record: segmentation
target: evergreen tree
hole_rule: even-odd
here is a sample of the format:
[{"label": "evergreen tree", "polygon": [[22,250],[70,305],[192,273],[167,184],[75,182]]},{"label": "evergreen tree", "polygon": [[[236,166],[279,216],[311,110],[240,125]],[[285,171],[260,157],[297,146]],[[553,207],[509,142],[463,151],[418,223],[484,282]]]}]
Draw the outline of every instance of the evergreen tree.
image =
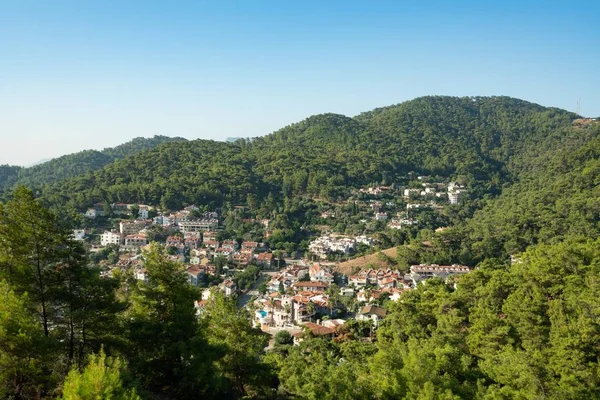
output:
[{"label": "evergreen tree", "polygon": [[242,396],[247,395],[255,395],[266,390],[271,379],[270,369],[260,360],[268,341],[266,334],[251,326],[249,312],[244,309],[237,309],[235,302],[219,292],[214,292],[208,302],[204,322],[207,328],[207,336],[211,344],[222,351],[221,356],[217,361],[218,371],[226,380],[221,390],[225,392],[233,390],[232,395]]},{"label": "evergreen tree", "polygon": [[148,283],[138,281],[130,297],[130,305],[124,316],[129,344],[128,355],[132,372],[144,387],[152,392],[182,398],[196,398],[200,396],[208,396],[213,392],[210,387],[213,377],[213,370],[210,365],[215,357],[204,336],[204,328],[199,324],[193,303],[200,298],[199,292],[188,283],[183,265],[168,260],[163,248],[153,243],[151,250],[144,255],[144,264],[148,274]]},{"label": "evergreen tree", "polygon": [[107,357],[102,350],[98,355],[92,354],[89,358],[89,362],[81,372],[78,368],[73,368],[67,376],[63,385],[63,389],[62,400],[95,400],[100,399],[141,400],[134,389],[128,389],[124,387],[121,374],[124,367],[120,359]]}]

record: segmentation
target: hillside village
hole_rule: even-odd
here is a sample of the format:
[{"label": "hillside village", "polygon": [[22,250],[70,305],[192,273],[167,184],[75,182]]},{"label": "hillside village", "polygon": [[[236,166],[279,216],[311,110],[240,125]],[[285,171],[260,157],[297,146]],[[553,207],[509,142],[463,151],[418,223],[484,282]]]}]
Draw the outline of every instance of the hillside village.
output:
[{"label": "hillside village", "polygon": [[[599,222],[600,124],[573,123],[574,114],[508,98],[434,98],[376,110],[350,118],[331,114],[316,116],[263,138],[229,144],[203,140],[164,145],[76,177],[42,186],[18,186],[0,205],[0,291],[5,301],[0,302],[0,398],[79,398],[92,387],[95,398],[166,399],[288,399],[547,398],[600,398],[598,353],[600,311],[597,278],[600,273],[600,226]],[[76,173],[67,168],[59,176]]]},{"label": "hillside village", "polygon": [[[307,329],[317,336],[334,337],[345,330],[341,328],[349,319],[370,325],[370,336],[386,315],[386,303],[399,301],[402,293],[413,289],[428,279],[436,277],[447,281],[470,270],[468,266],[431,264],[412,265],[407,268],[378,268],[364,264],[348,275],[338,272],[336,267],[341,261],[365,254],[372,254],[383,247],[378,232],[418,228],[424,225],[420,218],[423,212],[435,213],[460,203],[468,193],[467,189],[455,182],[446,183],[429,177],[419,176],[406,187],[372,186],[356,190],[345,202],[334,204],[320,203],[317,225],[302,247],[295,243],[274,243],[272,237],[277,234],[271,219],[257,219],[242,205],[226,211],[242,217],[242,223],[259,227],[259,232],[242,239],[233,237],[227,230],[227,220],[220,210],[207,211],[193,205],[174,211],[161,210],[158,206],[118,203],[110,204],[98,203],[83,214],[88,228],[75,230],[73,234],[77,240],[88,241],[93,260],[103,266],[103,275],[130,274],[137,280],[148,281],[142,254],[154,243],[163,248],[169,259],[183,264],[191,285],[201,288],[202,296],[195,302],[198,315],[215,289],[230,297],[238,298],[238,305],[253,310],[254,325],[271,334],[286,330],[293,334],[295,343],[299,343]],[[342,218],[354,220],[361,229],[355,233],[336,231]]]}]

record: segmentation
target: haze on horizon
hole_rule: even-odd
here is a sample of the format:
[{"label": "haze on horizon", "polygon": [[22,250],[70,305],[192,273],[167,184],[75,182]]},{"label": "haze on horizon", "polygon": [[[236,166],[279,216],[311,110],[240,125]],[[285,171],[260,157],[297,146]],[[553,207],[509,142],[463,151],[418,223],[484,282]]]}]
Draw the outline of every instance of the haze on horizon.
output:
[{"label": "haze on horizon", "polygon": [[228,137],[250,137],[263,135],[314,114],[333,112],[351,116],[381,106],[399,103],[422,95],[504,95],[574,111],[580,98],[582,116],[600,117],[600,81],[596,75],[600,68],[600,29],[597,23],[600,5],[593,1],[578,2],[577,7],[566,2],[504,1],[428,1],[417,4],[344,2],[282,4],[278,2],[191,2],[99,1],[79,2],[66,0],[53,2],[20,1],[0,3],[0,164],[24,165],[85,149],[112,147],[139,136],[163,135],[224,140]]}]

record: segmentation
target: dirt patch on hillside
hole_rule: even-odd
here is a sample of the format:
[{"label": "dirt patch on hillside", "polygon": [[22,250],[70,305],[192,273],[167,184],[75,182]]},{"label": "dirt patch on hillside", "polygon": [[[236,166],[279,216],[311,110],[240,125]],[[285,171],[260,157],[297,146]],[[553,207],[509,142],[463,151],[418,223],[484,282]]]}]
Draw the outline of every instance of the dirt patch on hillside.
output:
[{"label": "dirt patch on hillside", "polygon": [[[347,261],[340,263],[336,265],[335,270],[343,274],[350,275],[356,270],[361,268],[365,268],[369,265],[373,265],[375,269],[376,268],[382,268],[393,267],[394,265],[381,260],[378,256],[378,252],[370,255],[360,257]],[[380,251],[388,257],[392,259],[396,259],[397,249],[398,248],[394,247]]]}]

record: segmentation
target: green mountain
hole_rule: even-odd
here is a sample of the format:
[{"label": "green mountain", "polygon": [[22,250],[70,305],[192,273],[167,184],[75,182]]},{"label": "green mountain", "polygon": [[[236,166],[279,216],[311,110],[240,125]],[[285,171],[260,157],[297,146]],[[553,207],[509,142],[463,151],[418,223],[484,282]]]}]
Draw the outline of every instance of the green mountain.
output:
[{"label": "green mountain", "polygon": [[[598,124],[576,124],[577,115],[563,110],[545,107],[509,97],[450,97],[437,96],[421,98],[364,113],[352,118],[335,114],[316,115],[263,137],[230,143],[202,140],[170,143],[109,164],[98,170],[71,178],[45,188],[44,197],[53,204],[66,204],[82,209],[96,202],[115,201],[161,204],[170,209],[193,203],[220,206],[226,202],[245,203],[249,195],[261,202],[269,198],[280,204],[289,199],[305,196],[335,199],[347,195],[350,188],[372,183],[390,184],[401,183],[409,172],[427,175],[438,175],[466,183],[471,197],[469,209],[451,219],[463,238],[458,247],[451,252],[448,261],[456,260],[461,252],[468,252],[474,257],[473,262],[493,254],[497,255],[524,250],[527,244],[550,240],[553,235],[596,232],[595,183],[586,181],[577,187],[581,175],[590,173],[590,163],[596,162],[594,144],[598,137]],[[577,202],[591,202],[583,212],[578,212]],[[534,207],[536,215],[522,210]],[[472,220],[473,211],[483,208]],[[513,232],[523,233],[515,239]]]},{"label": "green mountain", "polygon": [[[374,182],[391,183],[409,172],[450,176],[467,181],[477,190],[476,196],[499,193],[503,184],[513,181],[541,153],[565,145],[577,146],[585,137],[569,136],[575,114],[505,97],[471,98],[425,97],[394,106],[374,110],[353,118],[332,114],[317,115],[250,142],[244,141],[229,143],[200,140],[166,145],[111,164],[100,170],[68,180],[48,191],[47,195],[58,195],[80,207],[95,201],[134,201],[157,203],[164,197],[174,206],[184,203],[244,201],[249,192],[264,198],[270,192],[281,197],[302,194],[320,195],[334,197],[344,192],[346,188]],[[77,193],[78,200],[71,198],[67,193]]]},{"label": "green mountain", "polygon": [[106,148],[100,151],[94,150],[86,150],[76,153],[63,156],[26,168],[4,165],[0,167],[0,191],[8,189],[20,184],[35,188],[46,185],[102,168],[106,165],[141,151],[153,148],[164,143],[186,141],[182,138],[171,138],[163,136],[155,136],[151,138],[136,138],[128,142],[113,148]]},{"label": "green mountain", "polygon": [[4,165],[0,165],[0,188],[4,188],[11,185],[14,180],[18,177],[18,174],[25,168],[18,166]]},{"label": "green mountain", "polygon": [[473,242],[479,259],[509,253],[517,253],[526,249],[530,244],[545,243],[557,243],[570,237],[591,238],[600,238],[600,124],[586,132],[577,132],[583,137],[593,136],[589,142],[579,146],[566,146],[553,152],[542,154],[530,161],[532,168],[523,171],[518,182],[504,189],[499,197],[487,202],[483,208],[475,213],[463,231],[463,246]]}]

